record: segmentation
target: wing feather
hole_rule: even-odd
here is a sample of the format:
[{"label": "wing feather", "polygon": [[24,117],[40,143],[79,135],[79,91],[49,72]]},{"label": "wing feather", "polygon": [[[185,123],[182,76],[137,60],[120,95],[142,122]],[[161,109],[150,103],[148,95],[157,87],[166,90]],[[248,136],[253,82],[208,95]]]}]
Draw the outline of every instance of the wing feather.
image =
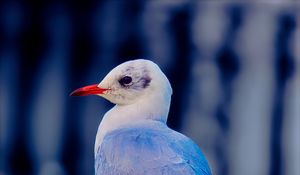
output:
[{"label": "wing feather", "polygon": [[120,174],[125,175],[153,174],[160,175],[158,174],[171,175],[183,174],[190,175],[194,174],[201,175],[210,175],[211,173],[207,161],[199,148],[195,143],[185,136],[166,127],[159,127],[155,128],[142,126],[144,127],[125,128],[114,131],[105,136],[100,148],[97,153],[95,163],[95,170],[97,175],[107,174],[108,175],[115,175]]}]

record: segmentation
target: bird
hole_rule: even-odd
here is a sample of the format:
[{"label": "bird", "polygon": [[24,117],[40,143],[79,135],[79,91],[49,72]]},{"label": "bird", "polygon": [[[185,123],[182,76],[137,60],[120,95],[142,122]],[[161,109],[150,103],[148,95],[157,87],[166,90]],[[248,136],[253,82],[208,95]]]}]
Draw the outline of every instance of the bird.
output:
[{"label": "bird", "polygon": [[115,104],[103,117],[99,125],[94,148],[95,172],[96,175],[143,175],[141,174],[154,175],[211,175],[211,170],[207,160],[204,154],[194,141],[182,134],[170,128],[166,124],[171,103],[172,89],[171,85],[168,79],[156,63],[152,61],[144,59],[138,59],[125,62],[117,66],[110,71],[99,84],[94,84],[77,89],[69,95],[76,96],[97,95]]}]

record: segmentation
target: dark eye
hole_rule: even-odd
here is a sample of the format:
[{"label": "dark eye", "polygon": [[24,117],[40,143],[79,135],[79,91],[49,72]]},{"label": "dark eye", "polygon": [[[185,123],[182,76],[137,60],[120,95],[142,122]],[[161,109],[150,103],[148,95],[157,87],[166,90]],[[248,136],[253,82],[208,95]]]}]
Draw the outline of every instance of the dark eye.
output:
[{"label": "dark eye", "polygon": [[122,78],[119,80],[119,83],[123,86],[129,85],[132,81],[132,78],[130,76],[126,76]]}]

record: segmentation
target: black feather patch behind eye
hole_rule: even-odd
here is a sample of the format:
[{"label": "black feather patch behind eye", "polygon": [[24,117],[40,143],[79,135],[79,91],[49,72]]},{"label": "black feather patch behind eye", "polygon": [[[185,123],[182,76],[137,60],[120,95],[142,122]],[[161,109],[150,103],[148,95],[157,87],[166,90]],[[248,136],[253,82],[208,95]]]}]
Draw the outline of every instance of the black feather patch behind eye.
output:
[{"label": "black feather patch behind eye", "polygon": [[142,86],[143,84],[143,88],[144,88],[148,87],[151,81],[151,78],[148,76],[146,76],[142,78],[143,82]]},{"label": "black feather patch behind eye", "polygon": [[123,86],[129,85],[132,81],[132,78],[130,76],[126,76],[122,78],[119,80],[119,83]]}]

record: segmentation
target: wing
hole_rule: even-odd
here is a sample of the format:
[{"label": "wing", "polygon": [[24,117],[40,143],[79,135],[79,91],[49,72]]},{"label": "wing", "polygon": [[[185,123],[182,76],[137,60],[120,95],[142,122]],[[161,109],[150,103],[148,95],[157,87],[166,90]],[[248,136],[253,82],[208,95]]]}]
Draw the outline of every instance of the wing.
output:
[{"label": "wing", "polygon": [[200,175],[210,175],[211,173],[206,159],[196,144],[192,142],[189,138],[166,127],[157,129],[143,127],[143,128],[126,128],[115,131],[105,136],[100,148],[97,153],[95,163],[96,175],[104,174],[109,175],[115,175],[120,174],[124,175],[128,174],[132,175],[139,174],[153,174],[157,175],[161,174],[168,175],[186,174],[187,175],[195,174]]}]

